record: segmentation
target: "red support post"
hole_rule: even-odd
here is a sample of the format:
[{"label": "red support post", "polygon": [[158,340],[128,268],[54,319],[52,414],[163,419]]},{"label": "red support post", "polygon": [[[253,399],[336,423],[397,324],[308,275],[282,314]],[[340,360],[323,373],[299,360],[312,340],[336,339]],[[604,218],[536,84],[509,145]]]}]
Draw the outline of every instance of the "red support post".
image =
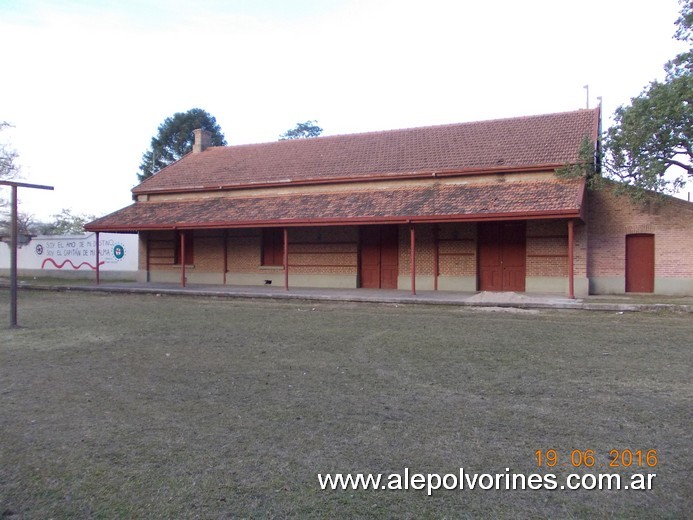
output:
[{"label": "red support post", "polygon": [[568,221],[568,274],[569,294],[569,298],[573,299],[575,298],[574,289],[574,222],[572,219]]},{"label": "red support post", "polygon": [[415,228],[413,224],[410,224],[410,245],[411,251],[410,255],[411,259],[411,291],[412,295],[416,295],[416,256],[415,233]]},{"label": "red support post", "polygon": [[186,285],[186,273],[185,262],[186,256],[185,245],[185,233],[181,231],[180,234],[180,252],[181,274],[181,286],[184,288]]},{"label": "red support post", "polygon": [[285,227],[283,230],[283,240],[284,244],[283,251],[283,257],[284,279],[284,288],[287,292],[289,289],[289,281],[288,276],[289,272],[288,257],[288,229]]},{"label": "red support post", "polygon": [[228,230],[224,229],[223,236],[223,283],[225,286],[227,282],[228,260]]},{"label": "red support post", "polygon": [[99,237],[100,239],[100,233],[95,231],[96,253],[96,285],[100,285],[100,242]]},{"label": "red support post", "polygon": [[433,264],[434,275],[434,291],[438,290],[439,264],[439,225],[434,223],[433,234],[433,242],[434,240],[433,249],[433,259],[434,265]]},{"label": "red support post", "polygon": [[145,236],[146,258],[146,268],[145,281],[150,283],[150,239],[148,231]]}]

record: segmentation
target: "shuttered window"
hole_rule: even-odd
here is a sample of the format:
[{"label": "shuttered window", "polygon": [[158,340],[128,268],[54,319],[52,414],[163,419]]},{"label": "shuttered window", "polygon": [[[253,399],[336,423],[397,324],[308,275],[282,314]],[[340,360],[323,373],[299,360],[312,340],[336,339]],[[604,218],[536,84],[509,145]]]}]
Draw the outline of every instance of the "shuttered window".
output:
[{"label": "shuttered window", "polygon": [[262,233],[262,266],[283,266],[283,230],[280,228],[265,228]]}]

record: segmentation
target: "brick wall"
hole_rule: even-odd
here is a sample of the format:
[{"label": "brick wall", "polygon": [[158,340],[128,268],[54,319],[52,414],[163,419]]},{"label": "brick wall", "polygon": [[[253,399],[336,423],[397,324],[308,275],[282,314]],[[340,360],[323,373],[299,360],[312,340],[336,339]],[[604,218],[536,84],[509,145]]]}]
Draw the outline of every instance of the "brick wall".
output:
[{"label": "brick wall", "polygon": [[[359,228],[355,226],[289,228],[289,257],[290,275],[332,275],[357,276]],[[435,234],[437,229],[439,276],[444,277],[477,277],[477,223],[447,223],[438,225],[416,225],[416,269],[419,276],[433,276]],[[194,265],[189,267],[191,273],[223,273],[225,239],[227,246],[227,268],[229,273],[255,275],[263,275],[283,268],[261,266],[262,229],[230,229],[228,230],[198,230],[193,233]],[[527,221],[527,277],[568,277],[568,238],[566,221]],[[180,266],[174,264],[176,233],[172,231],[145,233],[141,234],[140,269],[146,270],[146,245],[149,245],[149,263],[151,271],[168,272],[180,272]],[[575,223],[575,275],[584,277],[587,270],[587,234],[584,224]],[[410,276],[410,232],[408,226],[403,225],[399,227],[399,276]]]},{"label": "brick wall", "polygon": [[646,233],[655,235],[655,278],[693,278],[693,204],[674,198],[649,197],[645,203],[635,203],[626,195],[616,196],[611,188],[588,193],[588,226],[589,231],[587,272],[589,277],[625,277],[625,239],[628,234]]},{"label": "brick wall", "polygon": [[568,238],[567,223],[563,221],[528,221],[526,231],[526,275],[528,276],[568,277]]}]

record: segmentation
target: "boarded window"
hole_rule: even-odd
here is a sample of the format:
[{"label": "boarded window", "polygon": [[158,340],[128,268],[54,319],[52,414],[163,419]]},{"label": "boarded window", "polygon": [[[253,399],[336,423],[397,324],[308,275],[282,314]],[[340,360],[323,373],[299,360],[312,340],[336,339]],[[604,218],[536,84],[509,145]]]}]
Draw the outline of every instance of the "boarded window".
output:
[{"label": "boarded window", "polygon": [[280,228],[265,228],[262,233],[262,266],[283,266],[283,256],[284,252],[283,243],[283,230]]},{"label": "boarded window", "polygon": [[185,242],[185,265],[194,265],[194,244],[193,237],[194,239],[193,231],[189,231],[177,231],[175,239],[176,242],[175,247],[175,264],[180,266],[182,249],[181,238],[183,235]]}]

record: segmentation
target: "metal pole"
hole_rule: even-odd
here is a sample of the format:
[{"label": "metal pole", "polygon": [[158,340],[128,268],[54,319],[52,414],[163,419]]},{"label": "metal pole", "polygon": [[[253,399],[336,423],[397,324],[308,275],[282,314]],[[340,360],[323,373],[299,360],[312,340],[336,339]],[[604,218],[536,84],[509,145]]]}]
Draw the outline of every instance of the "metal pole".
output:
[{"label": "metal pole", "polygon": [[18,328],[17,317],[17,261],[18,239],[18,200],[17,191],[18,187],[22,187],[47,190],[54,190],[52,186],[41,185],[8,181],[0,181],[0,186],[11,186],[11,221],[10,228],[11,232],[10,255],[10,328]]},{"label": "metal pole", "polygon": [[586,91],[586,109],[589,109],[589,85],[584,85],[584,87]]},{"label": "metal pole", "polygon": [[18,205],[17,200],[17,185],[11,185],[11,229],[10,262],[10,328],[18,328],[17,315],[17,260],[18,238],[17,209]]}]

